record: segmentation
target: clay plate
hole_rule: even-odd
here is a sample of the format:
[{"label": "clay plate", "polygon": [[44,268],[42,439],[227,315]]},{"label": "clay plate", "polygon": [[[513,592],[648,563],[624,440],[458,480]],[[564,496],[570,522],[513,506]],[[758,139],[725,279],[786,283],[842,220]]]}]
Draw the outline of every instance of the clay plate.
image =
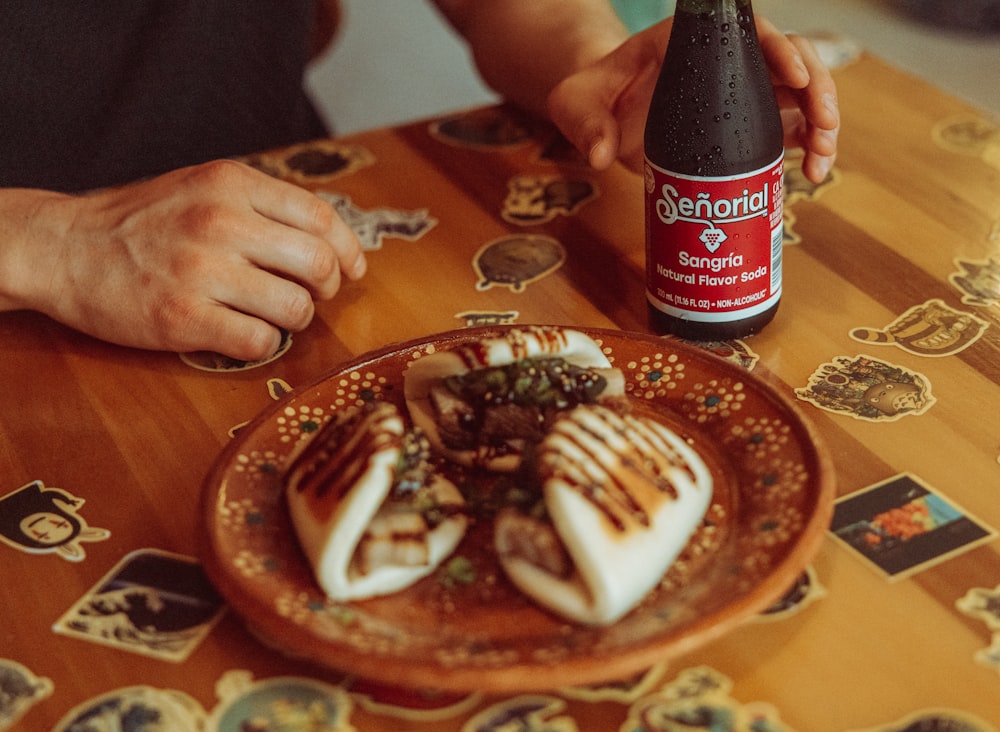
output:
[{"label": "clay plate", "polygon": [[639,607],[613,626],[594,628],[567,623],[539,609],[507,582],[492,555],[487,508],[455,552],[469,573],[439,572],[394,596],[353,603],[332,602],[319,589],[299,548],[287,516],[280,480],[294,442],[318,428],[334,411],[375,398],[402,404],[402,373],[412,360],[466,341],[496,335],[505,327],[455,331],[378,350],[330,373],[311,386],[297,389],[241,430],[223,452],[205,480],[202,509],[205,569],[232,607],[265,641],[284,652],[332,668],[395,686],[512,693],[620,680],[711,640],[769,606],[791,587],[817,550],[833,511],[833,473],[816,435],[787,399],[743,368],[679,341],[617,331],[581,329],[599,342],[614,366],[622,369],[636,409],[654,416],[686,436],[705,457],[715,477],[713,502],[703,523],[661,584]]}]

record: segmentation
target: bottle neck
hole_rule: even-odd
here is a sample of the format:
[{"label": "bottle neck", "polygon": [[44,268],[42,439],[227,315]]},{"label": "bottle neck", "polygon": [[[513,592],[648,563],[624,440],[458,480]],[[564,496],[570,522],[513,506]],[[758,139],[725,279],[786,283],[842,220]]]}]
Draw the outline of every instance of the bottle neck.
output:
[{"label": "bottle neck", "polygon": [[747,11],[751,9],[751,0],[677,0],[676,5],[676,13],[680,14],[727,13],[732,13],[741,10]]}]

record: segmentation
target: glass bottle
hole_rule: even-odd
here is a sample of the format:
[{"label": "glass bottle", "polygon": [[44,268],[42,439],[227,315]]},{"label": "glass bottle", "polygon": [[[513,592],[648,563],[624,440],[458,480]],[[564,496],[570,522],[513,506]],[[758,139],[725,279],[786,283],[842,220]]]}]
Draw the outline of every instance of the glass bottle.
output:
[{"label": "glass bottle", "polygon": [[646,253],[646,288],[651,327],[658,332],[701,341],[736,339],[757,332],[772,320],[781,298],[783,134],[778,106],[760,47],[750,0],[678,0],[669,42],[649,110],[645,129]]}]

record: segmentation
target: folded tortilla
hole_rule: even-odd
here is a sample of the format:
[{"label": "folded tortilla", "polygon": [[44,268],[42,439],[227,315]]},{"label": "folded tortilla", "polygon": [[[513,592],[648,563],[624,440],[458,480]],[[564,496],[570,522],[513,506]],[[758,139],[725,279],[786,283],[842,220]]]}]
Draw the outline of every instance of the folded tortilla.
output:
[{"label": "folded tortilla", "polygon": [[698,453],[670,429],[650,419],[620,414],[601,405],[579,406],[558,419],[540,446],[538,460],[546,518],[536,518],[509,508],[499,514],[494,525],[495,546],[504,571],[519,589],[555,614],[576,622],[599,625],[613,623],[634,608],[658,584],[703,519],[713,493],[712,476]]},{"label": "folded tortilla", "polygon": [[[604,387],[598,399],[609,399],[624,395],[624,378],[620,370],[613,368],[598,344],[582,332],[550,326],[529,326],[507,331],[505,335],[437,352],[413,361],[404,374],[404,393],[410,417],[427,435],[434,449],[453,462],[463,465],[482,467],[495,471],[510,472],[519,468],[526,445],[541,440],[547,427],[539,423],[517,425],[511,431],[522,430],[517,435],[487,443],[461,444],[450,436],[442,414],[449,410],[464,406],[441,386],[448,377],[465,375],[478,370],[509,366],[535,359],[560,358],[570,365],[597,373]],[[464,417],[469,421],[518,422],[517,408],[504,406],[492,408],[486,420],[466,405]],[[450,435],[458,431],[453,423]]]},{"label": "folded tortilla", "polygon": [[463,498],[455,485],[430,469],[421,459],[427,448],[413,432],[408,433],[396,407],[383,401],[365,407],[340,412],[292,455],[286,478],[286,498],[293,527],[319,584],[329,597],[342,601],[390,594],[408,586],[429,574],[452,553],[464,535],[467,524]]}]

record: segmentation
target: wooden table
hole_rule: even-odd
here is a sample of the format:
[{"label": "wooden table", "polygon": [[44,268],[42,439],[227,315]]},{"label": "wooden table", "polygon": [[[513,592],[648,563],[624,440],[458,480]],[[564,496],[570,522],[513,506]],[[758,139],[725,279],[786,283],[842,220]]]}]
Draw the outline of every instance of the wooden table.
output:
[{"label": "wooden table", "polygon": [[[942,92],[867,56],[837,70],[845,127],[836,171],[822,187],[788,178],[785,296],[776,320],[758,337],[719,347],[790,398],[819,431],[832,457],[840,499],[879,485],[861,498],[841,503],[797,601],[617,688],[501,697],[407,694],[296,663],[258,641],[231,610],[193,639],[181,628],[142,632],[156,614],[133,611],[133,632],[125,635],[105,605],[103,625],[76,604],[110,575],[160,571],[172,587],[197,587],[201,483],[235,428],[294,388],[373,348],[483,322],[550,323],[645,332],[641,182],[620,168],[599,176],[578,165],[550,132],[489,109],[255,156],[252,163],[329,195],[365,229],[371,273],[319,308],[317,319],[278,360],[252,368],[216,362],[204,371],[172,354],[143,353],[96,342],[27,312],[0,316],[2,407],[0,414],[0,575],[4,591],[0,620],[0,729],[42,730],[79,716],[103,698],[121,706],[158,705],[170,730],[210,717],[241,693],[275,694],[273,678],[304,678],[343,711],[337,730],[545,729],[550,730],[895,730],[925,718],[926,729],[1000,730],[1000,552],[994,538],[1000,512],[1000,126]],[[77,518],[80,534],[57,551],[18,543],[17,526],[40,508]],[[565,209],[527,208],[529,226],[503,214],[514,176],[534,176],[536,186],[562,180],[549,201]],[[541,241],[514,280],[479,250],[513,235],[554,238],[566,253]],[[533,710],[501,728],[499,710]],[[83,629],[113,637],[100,644],[74,630]],[[905,403],[878,396],[895,388]]]}]

